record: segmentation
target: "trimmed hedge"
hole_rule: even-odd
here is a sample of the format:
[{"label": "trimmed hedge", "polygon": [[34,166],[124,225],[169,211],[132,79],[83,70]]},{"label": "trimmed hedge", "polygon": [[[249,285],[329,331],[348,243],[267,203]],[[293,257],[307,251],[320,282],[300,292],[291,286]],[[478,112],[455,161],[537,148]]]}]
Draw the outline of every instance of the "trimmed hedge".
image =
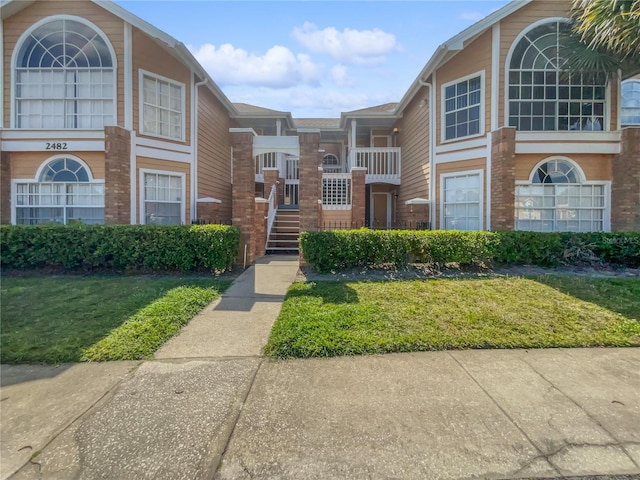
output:
[{"label": "trimmed hedge", "polygon": [[167,226],[145,225],[78,225],[8,226],[0,226],[0,264],[4,267],[20,269],[43,268],[49,267],[71,269],[102,269],[120,271],[188,271],[203,269],[214,271],[223,271],[233,265],[239,249],[239,231],[236,227],[221,225],[175,225]]},{"label": "trimmed hedge", "polygon": [[312,267],[321,272],[341,270],[359,267],[375,268],[380,266],[403,267],[410,263],[442,264],[455,262],[464,265],[536,265],[545,267],[603,262],[635,267],[640,266],[640,232],[620,233],[547,233],[511,231],[498,232],[428,231],[402,231],[398,230],[382,231],[360,229],[317,232],[302,232],[300,242],[304,258]]}]

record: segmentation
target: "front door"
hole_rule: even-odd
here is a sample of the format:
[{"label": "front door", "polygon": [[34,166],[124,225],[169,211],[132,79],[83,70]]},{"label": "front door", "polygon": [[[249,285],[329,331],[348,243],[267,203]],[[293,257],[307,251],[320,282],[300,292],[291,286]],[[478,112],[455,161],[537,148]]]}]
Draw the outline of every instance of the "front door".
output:
[{"label": "front door", "polygon": [[391,225],[391,194],[388,192],[374,192],[372,195],[372,206],[371,213],[372,215],[371,224],[374,229],[388,229]]}]

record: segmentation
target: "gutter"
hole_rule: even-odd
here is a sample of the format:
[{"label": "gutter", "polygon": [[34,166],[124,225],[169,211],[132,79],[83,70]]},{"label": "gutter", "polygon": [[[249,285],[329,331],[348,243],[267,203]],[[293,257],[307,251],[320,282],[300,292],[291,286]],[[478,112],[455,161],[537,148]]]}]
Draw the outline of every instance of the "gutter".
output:
[{"label": "gutter", "polygon": [[209,80],[207,76],[200,82],[194,83],[192,95],[193,102],[192,109],[192,149],[193,153],[191,165],[191,220],[197,220],[197,216],[198,176],[197,162],[198,160],[198,123],[199,103],[198,88],[207,84]]},{"label": "gutter", "polygon": [[430,222],[433,227],[435,227],[435,192],[434,188],[435,182],[435,161],[434,157],[435,147],[434,143],[435,137],[435,92],[432,83],[423,81],[422,78],[418,77],[418,85],[429,88],[429,170],[429,197],[430,203],[429,207],[430,211]]}]

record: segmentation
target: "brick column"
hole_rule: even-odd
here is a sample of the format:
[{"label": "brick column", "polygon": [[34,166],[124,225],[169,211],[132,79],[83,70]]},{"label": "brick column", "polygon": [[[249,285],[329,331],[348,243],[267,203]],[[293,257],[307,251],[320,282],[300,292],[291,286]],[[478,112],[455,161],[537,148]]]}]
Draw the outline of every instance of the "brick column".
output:
[{"label": "brick column", "polygon": [[621,138],[620,153],[613,158],[612,165],[611,208],[611,231],[640,231],[640,127],[630,127],[622,129]]},{"label": "brick column", "polygon": [[115,126],[105,127],[105,224],[129,224],[131,220],[130,173],[131,133],[126,129]]},{"label": "brick column", "polygon": [[232,224],[238,227],[241,231],[240,242],[240,250],[237,263],[242,264],[244,260],[244,249],[247,244],[247,264],[253,264],[255,256],[254,226],[255,220],[255,167],[253,153],[253,143],[254,133],[240,129],[243,131],[231,132],[231,143],[233,147],[233,177],[232,200]]},{"label": "brick column", "polygon": [[269,203],[263,199],[259,198],[255,198],[254,229],[254,247],[256,256],[260,256],[265,255],[265,247],[267,239],[267,217],[269,209]]},{"label": "brick column", "polygon": [[279,184],[276,183],[280,181],[279,178],[279,173],[278,169],[274,168],[263,168],[264,182],[264,197],[267,198],[269,197],[273,185],[276,185],[276,196],[277,194],[276,205],[282,202],[284,197],[279,195],[280,191]]},{"label": "brick column", "polygon": [[320,135],[319,131],[305,132],[299,133],[300,149],[299,172],[300,180],[299,197],[300,219],[300,231],[316,231],[318,227],[317,211],[318,212],[317,202],[320,197],[320,174],[317,167],[321,164],[321,155],[318,151],[319,147]]},{"label": "brick column", "polygon": [[516,128],[511,127],[504,127],[492,132],[491,137],[492,141],[491,150],[491,191],[486,193],[491,197],[491,230],[513,230],[515,226],[515,141]]},{"label": "brick column", "polygon": [[11,224],[11,157],[9,152],[0,151],[0,224]]},{"label": "brick column", "polygon": [[352,226],[356,228],[360,228],[365,226],[366,218],[366,179],[367,167],[354,167],[351,169],[352,181]]},{"label": "brick column", "polygon": [[202,221],[207,224],[214,224],[220,222],[219,204],[214,202],[202,202],[197,204],[198,214],[196,219]]}]

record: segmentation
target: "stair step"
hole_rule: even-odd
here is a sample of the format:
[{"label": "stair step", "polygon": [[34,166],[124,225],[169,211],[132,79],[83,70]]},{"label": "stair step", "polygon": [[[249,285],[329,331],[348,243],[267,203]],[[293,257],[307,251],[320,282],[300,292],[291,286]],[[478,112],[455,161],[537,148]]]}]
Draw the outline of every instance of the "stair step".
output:
[{"label": "stair step", "polygon": [[272,239],[269,239],[268,244],[273,243],[291,243],[298,244],[299,242],[297,239],[295,240],[274,239]]}]

